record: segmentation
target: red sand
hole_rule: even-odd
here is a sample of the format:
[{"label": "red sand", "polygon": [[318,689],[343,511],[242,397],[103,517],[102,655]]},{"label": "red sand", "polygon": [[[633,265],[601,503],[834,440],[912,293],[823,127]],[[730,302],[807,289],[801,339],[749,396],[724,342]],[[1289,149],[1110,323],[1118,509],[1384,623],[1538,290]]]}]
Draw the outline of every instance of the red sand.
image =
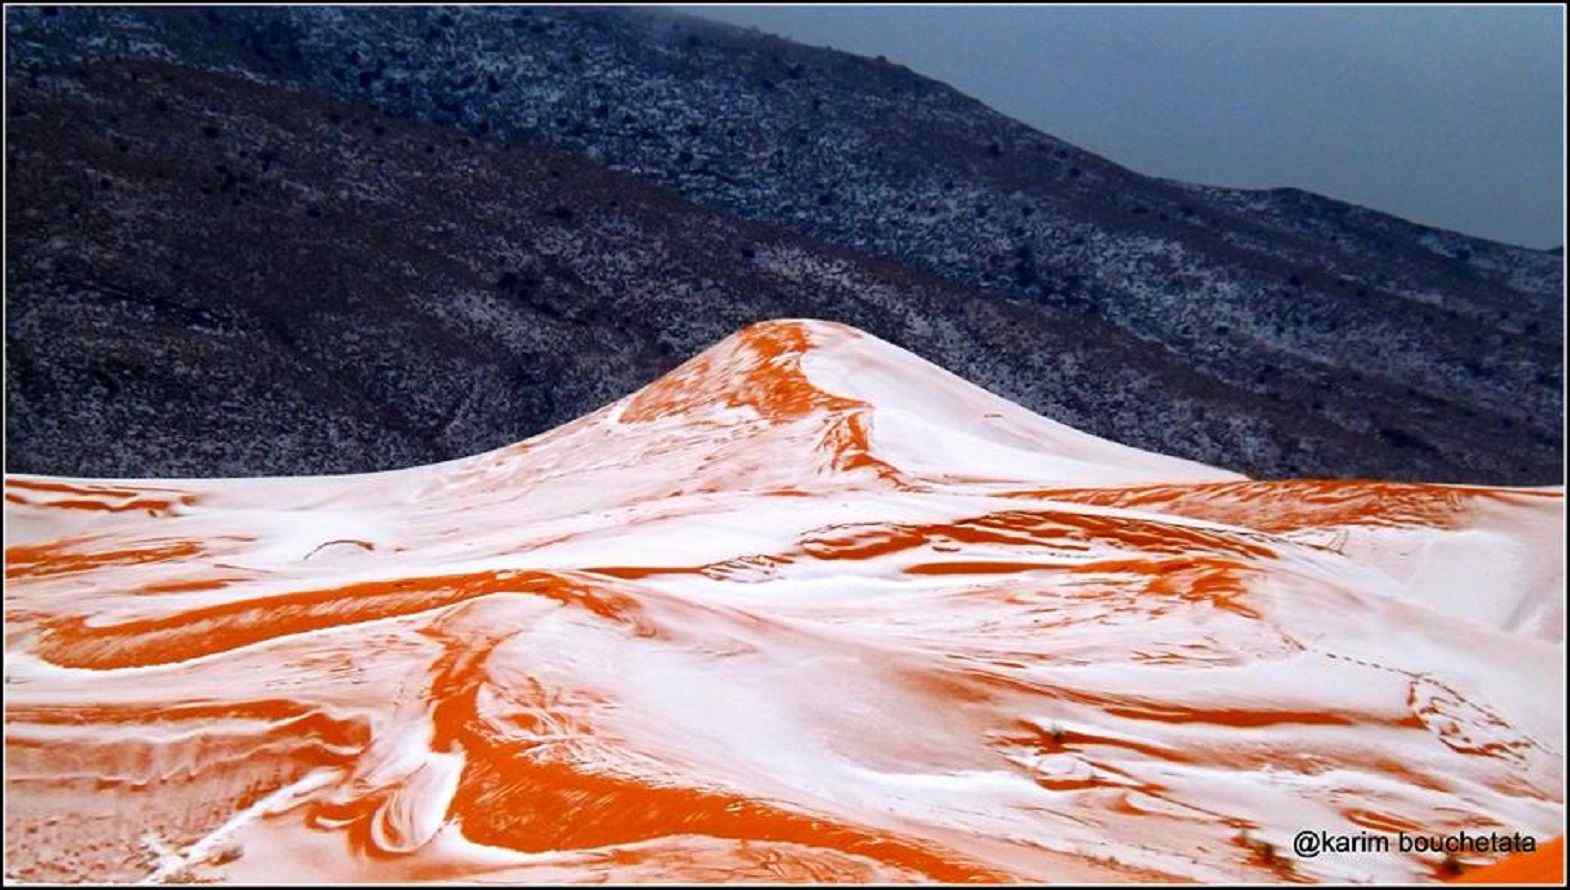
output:
[{"label": "red sand", "polygon": [[1562,836],[1546,843],[1533,852],[1518,854],[1486,867],[1467,872],[1453,879],[1453,883],[1522,884],[1565,884],[1565,860],[1564,837]]}]

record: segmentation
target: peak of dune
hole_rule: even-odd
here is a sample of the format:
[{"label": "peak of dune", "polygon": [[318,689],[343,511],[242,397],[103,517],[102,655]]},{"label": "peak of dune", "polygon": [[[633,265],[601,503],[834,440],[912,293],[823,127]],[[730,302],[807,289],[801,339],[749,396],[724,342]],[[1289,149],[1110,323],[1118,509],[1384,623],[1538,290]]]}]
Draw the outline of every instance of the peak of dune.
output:
[{"label": "peak of dune", "polygon": [[1315,480],[1260,481],[1093,437],[1026,410],[883,340],[841,324],[788,318],[749,326],[706,349],[647,387],[538,437],[455,461],[382,473],[294,478],[120,480],[6,476],[6,863],[33,880],[482,881],[1427,881],[1446,874],[1431,854],[1295,857],[1294,832],[1517,830],[1551,838],[1563,820],[1563,490]]},{"label": "peak of dune", "polygon": [[[852,479],[898,487],[951,481],[1005,485],[1118,484],[1157,480],[1212,481],[1243,479],[1238,474],[1139,450],[1083,433],[1019,407],[899,347],[847,325],[808,319],[780,319],[753,324],[722,340],[639,391],[579,421],[515,447],[515,453],[569,446],[578,451],[591,437],[602,443],[600,451],[620,453],[643,464],[700,462],[701,468],[656,474],[661,478],[698,482],[711,491],[782,485],[844,484]],[[674,439],[666,431],[680,428],[685,432]],[[485,464],[485,455],[468,463]]]}]

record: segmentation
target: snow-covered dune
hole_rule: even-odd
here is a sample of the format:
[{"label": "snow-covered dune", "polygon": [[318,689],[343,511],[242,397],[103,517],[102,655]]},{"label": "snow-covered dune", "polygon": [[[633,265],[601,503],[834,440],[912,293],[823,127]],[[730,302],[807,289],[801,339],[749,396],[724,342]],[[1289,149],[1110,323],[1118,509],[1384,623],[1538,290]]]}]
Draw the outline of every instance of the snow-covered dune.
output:
[{"label": "snow-covered dune", "polygon": [[891,345],[839,324],[782,320],[748,327],[630,397],[521,444],[449,463],[362,476],[218,480],[94,480],[6,477],[6,865],[30,879],[821,881],[1434,881],[1449,874],[1437,854],[1293,854],[1295,832],[1526,832],[1543,842],[1563,832],[1563,490],[1317,481],[1265,482],[1100,440],[1025,411]]}]

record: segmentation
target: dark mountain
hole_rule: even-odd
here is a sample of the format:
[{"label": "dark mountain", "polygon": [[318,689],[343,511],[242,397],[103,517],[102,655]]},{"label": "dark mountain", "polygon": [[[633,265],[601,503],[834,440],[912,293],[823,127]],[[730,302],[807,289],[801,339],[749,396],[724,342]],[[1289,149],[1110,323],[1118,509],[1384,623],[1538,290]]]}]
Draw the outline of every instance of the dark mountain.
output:
[{"label": "dark mountain", "polygon": [[1289,188],[1255,193],[1145,178],[1022,125],[896,64],[807,47],[695,19],[616,8],[260,9],[8,9],[7,14],[7,430],[10,471],[111,475],[286,473],[380,469],[466,454],[547,429],[627,392],[747,322],[777,316],[818,316],[861,326],[1053,418],[1119,441],[1266,476],[1323,475],[1524,483],[1561,481],[1563,257],[1435,230]]}]

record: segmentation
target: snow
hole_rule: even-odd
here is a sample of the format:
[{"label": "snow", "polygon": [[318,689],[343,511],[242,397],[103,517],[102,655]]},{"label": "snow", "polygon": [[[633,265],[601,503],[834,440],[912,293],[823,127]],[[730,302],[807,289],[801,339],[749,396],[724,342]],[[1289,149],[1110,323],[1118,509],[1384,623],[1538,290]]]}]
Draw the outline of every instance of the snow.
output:
[{"label": "snow", "polygon": [[[747,328],[640,392],[554,431],[485,455],[392,473],[302,479],[100,480],[7,476],[7,857],[60,862],[90,844],[158,851],[123,877],[270,880],[1428,880],[1437,861],[1417,855],[1292,857],[1290,838],[1300,828],[1360,832],[1369,815],[1431,831],[1504,825],[1548,839],[1563,821],[1563,490],[1263,481],[1094,438],[1018,407],[870,335],[840,325],[791,319]],[[77,821],[47,837],[13,829],[64,812]],[[1281,853],[1265,861],[1239,845],[1240,826]],[[78,781],[107,782],[97,799],[74,797]]]}]

